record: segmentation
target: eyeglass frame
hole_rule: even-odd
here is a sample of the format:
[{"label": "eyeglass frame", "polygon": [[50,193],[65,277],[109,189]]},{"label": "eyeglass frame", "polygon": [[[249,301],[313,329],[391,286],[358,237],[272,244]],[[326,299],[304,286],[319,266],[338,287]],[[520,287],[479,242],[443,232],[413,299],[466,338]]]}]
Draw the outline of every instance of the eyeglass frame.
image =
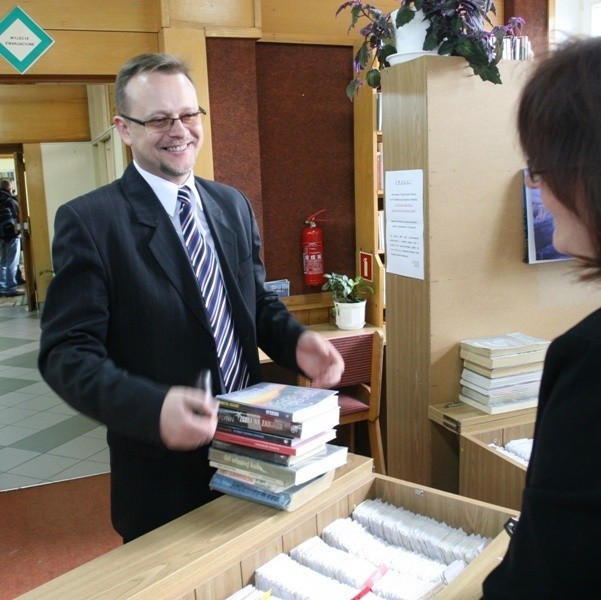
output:
[{"label": "eyeglass frame", "polygon": [[[182,125],[186,125],[183,120],[184,118],[206,115],[206,110],[199,106],[197,112],[184,114],[177,117],[159,117],[143,121],[121,113],[120,116],[125,119],[140,125],[151,131],[158,132],[163,132],[171,130],[176,120],[181,120]],[[168,127],[162,127],[154,128],[147,124],[159,121],[168,121],[169,123]]]},{"label": "eyeglass frame", "polygon": [[528,175],[532,183],[537,184],[541,182],[543,174],[548,173],[548,169],[536,169],[532,168],[532,162],[529,158],[527,161],[527,169]]}]

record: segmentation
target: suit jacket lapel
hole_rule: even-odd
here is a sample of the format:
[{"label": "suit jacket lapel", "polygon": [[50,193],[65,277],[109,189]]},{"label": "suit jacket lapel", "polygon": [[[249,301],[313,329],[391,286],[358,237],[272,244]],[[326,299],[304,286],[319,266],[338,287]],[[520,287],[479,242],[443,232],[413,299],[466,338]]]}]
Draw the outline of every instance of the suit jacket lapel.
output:
[{"label": "suit jacket lapel", "polygon": [[141,234],[149,228],[154,229],[154,233],[148,237],[148,245],[159,266],[165,273],[182,298],[183,302],[207,330],[211,331],[210,327],[198,285],[191,269],[188,257],[170,220],[152,189],[140,175],[133,165],[129,165],[121,179],[125,197],[132,207],[141,228],[139,233],[133,231],[133,235]]}]

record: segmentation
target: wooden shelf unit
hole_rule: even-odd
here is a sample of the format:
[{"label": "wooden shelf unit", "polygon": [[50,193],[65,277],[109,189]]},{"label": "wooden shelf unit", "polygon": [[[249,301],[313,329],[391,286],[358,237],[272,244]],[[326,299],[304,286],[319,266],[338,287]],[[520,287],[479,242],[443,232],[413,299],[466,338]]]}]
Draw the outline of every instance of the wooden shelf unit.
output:
[{"label": "wooden shelf unit", "polygon": [[457,467],[452,475],[445,466],[446,459],[458,462],[455,449],[450,446],[449,437],[433,426],[428,415],[429,405],[454,403],[458,397],[462,362],[459,355],[459,340],[515,330],[551,340],[598,307],[597,299],[574,276],[571,261],[533,265],[524,263],[524,236],[521,170],[526,163],[519,146],[515,120],[518,97],[533,63],[522,61],[500,61],[501,85],[495,85],[474,75],[461,57],[426,56],[387,68],[382,73],[384,165],[386,171],[423,169],[424,280],[386,273],[387,385],[387,471],[394,477],[457,492]]},{"label": "wooden shelf unit", "polygon": [[372,283],[375,294],[367,296],[366,321],[381,328],[385,323],[385,277],[384,254],[378,243],[378,211],[383,209],[383,191],[378,189],[377,162],[377,147],[382,138],[377,129],[376,117],[377,107],[377,95],[374,89],[364,85],[354,99],[355,204],[356,240],[356,273],[362,275],[360,253],[364,252],[372,255]]}]

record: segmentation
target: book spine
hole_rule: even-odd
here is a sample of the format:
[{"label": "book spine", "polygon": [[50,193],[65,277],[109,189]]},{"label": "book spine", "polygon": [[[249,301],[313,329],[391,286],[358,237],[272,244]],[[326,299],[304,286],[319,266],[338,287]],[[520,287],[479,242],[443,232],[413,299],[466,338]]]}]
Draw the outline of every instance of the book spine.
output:
[{"label": "book spine", "polygon": [[210,484],[210,488],[224,493],[233,495],[243,499],[257,502],[275,508],[283,510],[290,504],[290,495],[285,493],[278,494],[257,489],[240,482],[219,474],[215,473],[211,479]]},{"label": "book spine", "polygon": [[291,421],[293,420],[293,416],[291,412],[276,410],[259,405],[248,405],[218,397],[219,406],[238,411],[253,414],[268,416]]},{"label": "book spine", "polygon": [[274,434],[258,431],[229,426],[219,422],[218,429],[223,431],[250,438],[274,443],[286,446],[294,446],[293,440],[296,438],[291,438]]},{"label": "book spine", "polygon": [[281,484],[295,484],[295,471],[287,467],[254,459],[247,456],[221,451],[215,448],[209,448],[209,452],[208,456],[210,461],[214,461],[219,467],[235,469],[254,475],[270,479]]},{"label": "book spine", "polygon": [[253,459],[265,461],[279,465],[288,466],[290,465],[291,455],[277,453],[228,442],[214,439],[212,443],[212,446],[219,450],[229,453],[235,453],[243,455]]},{"label": "book spine", "polygon": [[215,439],[260,449],[281,454],[287,454],[289,455],[296,454],[296,449],[285,445],[275,443],[265,440],[258,439],[235,434],[231,432],[217,429],[214,436]]},{"label": "book spine", "polygon": [[265,478],[251,473],[244,472],[243,470],[231,468],[227,466],[222,466],[214,461],[210,461],[210,466],[218,469],[218,473],[235,480],[240,481],[248,485],[256,486],[263,490],[275,493],[279,493],[289,488],[293,484],[286,484],[279,480],[273,480],[269,478]]},{"label": "book spine", "polygon": [[220,408],[218,412],[218,420],[220,424],[231,427],[268,433],[275,434],[287,437],[299,437],[302,431],[302,425],[286,419],[281,419],[276,417],[257,414]]}]

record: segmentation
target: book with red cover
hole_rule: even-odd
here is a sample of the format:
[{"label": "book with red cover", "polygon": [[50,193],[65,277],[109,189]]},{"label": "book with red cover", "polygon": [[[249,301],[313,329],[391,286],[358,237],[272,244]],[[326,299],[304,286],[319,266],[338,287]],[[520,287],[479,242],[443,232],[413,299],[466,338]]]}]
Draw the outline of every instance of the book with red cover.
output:
[{"label": "book with red cover", "polygon": [[295,443],[292,445],[287,445],[262,439],[259,439],[218,429],[215,433],[214,439],[218,440],[265,450],[281,454],[296,455],[301,455],[321,446],[325,447],[325,444],[336,437],[336,433],[335,429],[331,429],[304,440],[299,439],[287,440]]}]

